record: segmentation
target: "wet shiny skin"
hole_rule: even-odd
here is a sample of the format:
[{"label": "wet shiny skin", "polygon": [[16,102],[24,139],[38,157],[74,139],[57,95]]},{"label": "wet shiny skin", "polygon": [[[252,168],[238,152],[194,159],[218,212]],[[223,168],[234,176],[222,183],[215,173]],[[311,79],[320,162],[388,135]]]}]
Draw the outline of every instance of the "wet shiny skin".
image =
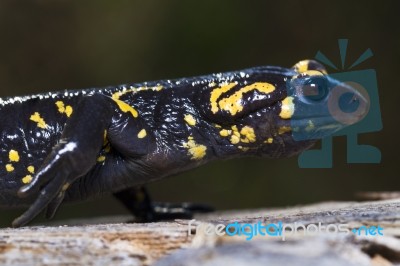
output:
[{"label": "wet shiny skin", "polygon": [[296,107],[296,99],[287,96],[287,80],[312,67],[322,73],[323,69],[311,60],[291,68],[271,67],[259,67],[230,72],[197,77],[132,84],[106,88],[48,93],[30,96],[0,99],[0,137],[1,141],[0,162],[0,206],[30,206],[27,212],[14,221],[14,226],[24,225],[46,208],[51,217],[63,201],[80,200],[102,194],[115,192],[184,171],[214,160],[248,156],[285,157],[297,154],[313,144],[314,140],[296,141],[291,137],[290,119]]}]

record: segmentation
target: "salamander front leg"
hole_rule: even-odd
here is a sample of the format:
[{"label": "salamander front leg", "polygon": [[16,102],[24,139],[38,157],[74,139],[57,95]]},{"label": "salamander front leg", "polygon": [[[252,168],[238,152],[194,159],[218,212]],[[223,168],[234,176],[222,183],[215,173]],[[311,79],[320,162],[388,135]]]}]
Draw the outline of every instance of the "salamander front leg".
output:
[{"label": "salamander front leg", "polygon": [[139,222],[153,222],[162,220],[185,219],[191,219],[195,213],[205,213],[215,211],[212,207],[204,204],[186,203],[170,203],[152,202],[148,193],[144,187],[133,187],[113,194],[115,197],[124,204],[124,205],[135,217],[134,221]]},{"label": "salamander front leg", "polygon": [[108,127],[112,118],[113,110],[108,99],[102,95],[87,96],[83,98],[75,109],[71,118],[67,121],[60,140],[58,144],[54,147],[33,179],[31,183],[20,188],[17,196],[24,197],[37,195],[36,199],[26,212],[12,222],[12,226],[17,227],[22,226],[29,222],[47,207],[47,217],[52,217],[63,200],[65,192],[72,183],[84,175],[95,165],[97,155],[103,143],[104,130]]}]

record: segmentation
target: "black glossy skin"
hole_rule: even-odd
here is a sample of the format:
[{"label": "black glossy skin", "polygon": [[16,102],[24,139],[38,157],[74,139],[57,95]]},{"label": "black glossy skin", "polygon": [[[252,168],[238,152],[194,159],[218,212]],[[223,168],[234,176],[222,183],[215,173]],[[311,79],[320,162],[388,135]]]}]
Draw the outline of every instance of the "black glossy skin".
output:
[{"label": "black glossy skin", "polygon": [[[295,155],[311,146],[315,140],[295,141],[288,130],[281,132],[280,128],[290,128],[290,117],[284,119],[280,116],[283,99],[287,97],[287,80],[299,75],[300,70],[275,67],[257,67],[234,72],[174,80],[167,80],[105,88],[49,93],[31,96],[0,99],[0,138],[1,142],[0,163],[0,206],[6,207],[19,206],[30,206],[29,210],[14,222],[13,226],[20,226],[28,222],[45,208],[52,216],[62,201],[80,200],[106,193],[113,193],[181,172],[214,160],[246,156],[285,157]],[[220,108],[212,112],[211,92],[233,82],[238,84],[217,97],[217,102],[254,83],[266,82],[275,86],[271,93],[263,93],[256,89],[250,89],[239,98],[243,109],[233,114]],[[240,141],[232,140],[234,133],[231,126],[236,126]],[[255,134],[239,134],[244,127],[251,128]],[[133,107],[137,112],[137,117],[130,110],[126,111],[127,106]],[[223,136],[220,131],[231,130],[230,136]],[[192,115],[191,123],[184,120],[187,115]],[[55,104],[59,101],[63,102],[64,110]],[[38,121],[38,116],[31,118],[37,112],[44,121]],[[117,98],[127,105],[120,107]],[[18,161],[14,153],[10,154],[11,149],[18,153]],[[28,166],[34,166],[34,171],[28,172]],[[310,67],[315,62],[307,61]],[[70,109],[68,118],[66,105]],[[319,64],[314,69],[322,68]]]}]

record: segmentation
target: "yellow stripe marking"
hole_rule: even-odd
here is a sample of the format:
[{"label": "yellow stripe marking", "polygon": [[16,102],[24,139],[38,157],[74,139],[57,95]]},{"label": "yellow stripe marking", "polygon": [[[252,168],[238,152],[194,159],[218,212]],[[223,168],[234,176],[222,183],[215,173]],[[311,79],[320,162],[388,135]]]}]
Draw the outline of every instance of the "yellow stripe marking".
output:
[{"label": "yellow stripe marking", "polygon": [[10,172],[14,171],[14,168],[12,164],[6,164],[6,166],[5,167],[8,172]]},{"label": "yellow stripe marking", "polygon": [[309,62],[309,60],[303,60],[294,65],[295,70],[299,73],[302,73],[308,70]]},{"label": "yellow stripe marking", "polygon": [[127,89],[119,91],[118,91],[112,94],[112,99],[115,100],[119,100],[121,96],[122,96],[128,93],[135,92],[143,91],[148,90],[156,91],[160,91],[164,88],[162,85],[158,84],[158,85],[151,87],[144,86],[136,88],[134,87],[129,88],[131,89]]},{"label": "yellow stripe marking", "polygon": [[216,105],[216,101],[221,94],[226,92],[230,90],[237,83],[230,83],[223,87],[216,89],[212,90],[210,101],[211,99],[212,112],[215,113],[218,111],[218,107],[222,110],[229,112],[232,116],[243,110],[242,99],[243,101],[243,94],[257,89],[260,93],[268,94],[272,92],[276,89],[272,84],[264,82],[257,82],[250,85],[243,87],[230,96],[222,99],[218,102],[218,106]]},{"label": "yellow stripe marking", "polygon": [[119,99],[122,95],[128,92],[130,92],[133,90],[128,90],[124,92],[122,91],[118,91],[112,94],[112,98],[114,101]]},{"label": "yellow stripe marking", "polygon": [[103,146],[106,146],[108,143],[107,134],[107,130],[104,130],[103,137]]},{"label": "yellow stripe marking", "polygon": [[140,139],[145,137],[147,134],[146,130],[144,129],[143,129],[138,133],[137,137],[138,135],[138,139],[139,137]]},{"label": "yellow stripe marking", "polygon": [[133,108],[133,107],[122,101],[117,99],[114,99],[114,100],[117,104],[121,111],[123,111],[125,113],[130,112],[134,118],[138,117],[138,113],[136,109]]},{"label": "yellow stripe marking", "polygon": [[30,120],[34,122],[36,122],[38,127],[41,128],[45,129],[47,126],[47,125],[44,120],[40,115],[38,112],[35,112],[34,114],[30,116]]},{"label": "yellow stripe marking", "polygon": [[314,76],[321,76],[325,75],[321,72],[316,70],[308,70],[302,73],[303,75]]},{"label": "yellow stripe marking", "polygon": [[218,110],[217,100],[222,94],[228,91],[238,84],[234,83],[230,83],[215,89],[213,90],[212,90],[210,98],[211,107],[211,111],[215,114],[219,109]]},{"label": "yellow stripe marking", "polygon": [[20,159],[19,154],[15,149],[14,151],[13,149],[9,151],[9,160],[12,162],[18,162]]},{"label": "yellow stripe marking", "polygon": [[29,184],[32,180],[33,179],[31,175],[26,175],[26,176],[22,178],[22,182],[25,184]]},{"label": "yellow stripe marking", "polygon": [[293,101],[293,97],[289,96],[282,100],[281,111],[279,115],[282,119],[290,119],[292,116],[294,112],[295,108]]},{"label": "yellow stripe marking", "polygon": [[185,122],[189,125],[192,126],[196,125],[196,119],[190,114],[186,114],[184,117]]}]

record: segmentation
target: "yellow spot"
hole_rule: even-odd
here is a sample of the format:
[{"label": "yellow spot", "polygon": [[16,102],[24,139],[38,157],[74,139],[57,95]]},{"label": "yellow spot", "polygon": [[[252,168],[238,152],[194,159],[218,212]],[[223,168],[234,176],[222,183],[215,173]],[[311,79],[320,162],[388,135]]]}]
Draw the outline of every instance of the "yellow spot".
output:
[{"label": "yellow spot", "polygon": [[231,135],[230,141],[232,144],[236,144],[240,142],[240,134],[236,125],[234,125],[231,127],[232,133],[232,137]]},{"label": "yellow spot", "polygon": [[14,171],[14,168],[12,164],[6,164],[6,166],[5,166],[7,171],[10,172]]},{"label": "yellow spot", "polygon": [[25,184],[29,184],[32,180],[32,176],[30,175],[26,175],[26,176],[22,178],[22,182]]},{"label": "yellow spot", "polygon": [[265,142],[270,144],[273,143],[273,138],[269,137]]},{"label": "yellow spot", "polygon": [[245,152],[246,151],[250,150],[249,149],[249,147],[238,146],[238,148]]},{"label": "yellow spot", "polygon": [[311,121],[313,120],[309,120],[308,123],[307,128],[306,126],[305,131],[309,132],[312,131],[315,127],[314,123]]},{"label": "yellow spot", "polygon": [[226,137],[232,134],[232,132],[233,131],[224,129],[219,132],[222,137]]},{"label": "yellow spot", "polygon": [[62,191],[65,191],[69,188],[70,184],[71,183],[65,183],[62,187]]},{"label": "yellow spot", "polygon": [[35,112],[32,116],[31,114],[30,120],[36,122],[38,127],[43,129],[47,127],[47,125],[44,120],[40,115],[38,112]]},{"label": "yellow spot", "polygon": [[102,155],[97,158],[97,162],[101,162],[105,161],[106,157],[103,155]]},{"label": "yellow spot", "polygon": [[111,145],[107,145],[104,149],[104,150],[106,153],[110,152],[111,148]]},{"label": "yellow spot", "polygon": [[217,85],[216,84],[215,82],[211,82],[210,84],[209,82],[209,87],[213,87]]},{"label": "yellow spot", "polygon": [[117,99],[114,99],[114,101],[119,105],[117,106],[121,109],[120,110],[126,113],[129,112],[131,113],[134,118],[138,117],[138,113],[134,108],[122,101]]},{"label": "yellow spot", "polygon": [[302,73],[308,70],[309,62],[309,60],[303,60],[294,65],[294,69],[299,73]]},{"label": "yellow spot", "polygon": [[33,174],[35,170],[34,166],[28,166],[27,168],[28,172],[31,172],[29,173]]},{"label": "yellow spot", "polygon": [[67,117],[70,117],[73,111],[73,108],[72,107],[68,105],[67,107],[66,105],[65,112],[66,116],[67,114]]},{"label": "yellow spot", "polygon": [[9,160],[12,162],[18,162],[20,160],[19,153],[15,150],[10,150],[9,153]]},{"label": "yellow spot", "polygon": [[290,132],[291,131],[291,127],[287,126],[283,126],[278,129],[278,134],[283,134],[287,132]]},{"label": "yellow spot", "polygon": [[188,149],[188,154],[191,155],[191,159],[194,160],[199,160],[203,158],[206,154],[206,150],[207,150],[206,146],[199,144],[196,143],[193,139],[193,137],[189,137],[187,142],[183,143],[183,147],[187,149]]},{"label": "yellow spot", "polygon": [[239,143],[240,139],[238,136],[234,135],[232,135],[230,139],[230,141],[232,144],[236,144]]},{"label": "yellow spot", "polygon": [[224,93],[228,91],[234,87],[235,85],[236,87],[236,83],[230,83],[214,89],[213,89],[210,96],[211,110],[214,114],[219,111],[218,110],[217,99]]},{"label": "yellow spot", "polygon": [[286,97],[286,98],[282,100],[281,111],[279,115],[282,119],[290,119],[292,116],[294,112],[295,108],[293,101],[293,97]]},{"label": "yellow spot", "polygon": [[143,129],[138,133],[137,137],[138,135],[138,138],[144,138],[147,134],[146,130],[144,129]]},{"label": "yellow spot", "polygon": [[190,114],[186,114],[184,117],[184,119],[188,125],[193,126],[196,124],[196,121],[194,117]]},{"label": "yellow spot", "polygon": [[163,88],[163,86],[161,85],[157,85],[159,86],[155,86],[153,90],[158,91],[162,90]]},{"label": "yellow spot", "polygon": [[64,113],[68,116],[66,117],[70,117],[73,111],[73,108],[69,105],[65,106],[63,101],[58,101],[55,103],[58,108],[58,110],[60,113]]},{"label": "yellow spot", "polygon": [[221,128],[221,125],[217,124],[215,124],[213,125],[217,128]]},{"label": "yellow spot", "polygon": [[246,126],[241,129],[240,134],[244,137],[240,140],[245,143],[251,143],[256,141],[256,136],[254,132],[254,129],[248,126]]},{"label": "yellow spot", "polygon": [[62,101],[58,101],[55,103],[58,108],[58,110],[60,113],[64,113],[65,111],[65,107],[63,102]]},{"label": "yellow spot", "polygon": [[[243,104],[242,106],[243,98],[243,94],[244,94],[251,91],[256,90],[265,94],[269,94],[275,90],[275,87],[271,84],[264,82],[257,82],[250,85],[244,87],[237,91],[229,97],[221,99],[218,103],[219,108],[222,110],[228,111],[232,116],[239,112],[243,110]],[[213,113],[214,113],[219,110],[218,109],[214,112],[212,108]],[[213,92],[217,90],[216,88]],[[232,84],[236,84],[234,83],[229,83]]]}]

